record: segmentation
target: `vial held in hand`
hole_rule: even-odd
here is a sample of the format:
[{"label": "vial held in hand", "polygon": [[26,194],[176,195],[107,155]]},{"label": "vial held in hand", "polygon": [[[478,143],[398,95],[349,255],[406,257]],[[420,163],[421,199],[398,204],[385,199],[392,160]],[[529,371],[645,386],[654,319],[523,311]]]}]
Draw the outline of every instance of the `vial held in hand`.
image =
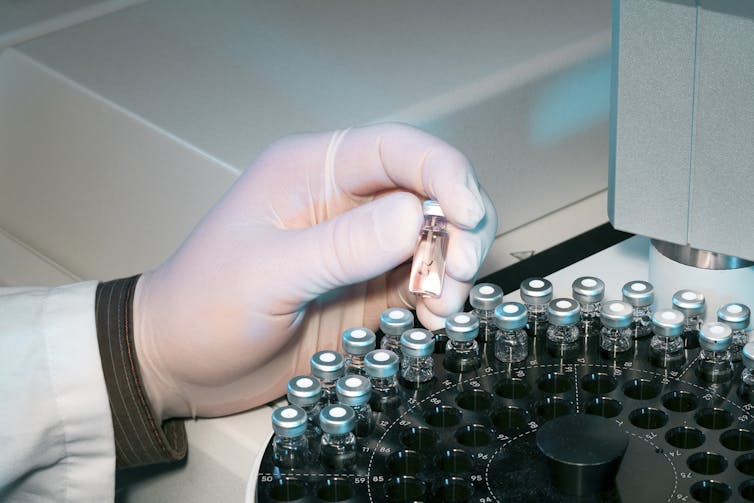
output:
[{"label": "vial held in hand", "polygon": [[445,272],[447,244],[448,239],[447,228],[447,221],[442,210],[436,201],[428,200],[423,203],[424,222],[413,259],[409,285],[410,292],[416,295],[428,297],[439,297],[442,289]]}]

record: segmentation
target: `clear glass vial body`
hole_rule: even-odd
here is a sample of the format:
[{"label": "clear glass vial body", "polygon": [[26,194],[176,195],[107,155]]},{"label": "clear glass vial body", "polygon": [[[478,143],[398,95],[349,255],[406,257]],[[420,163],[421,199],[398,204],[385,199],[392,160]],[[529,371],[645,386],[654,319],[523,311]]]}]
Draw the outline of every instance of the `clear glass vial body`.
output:
[{"label": "clear glass vial body", "polygon": [[478,309],[476,308],[471,311],[479,319],[478,340],[479,340],[484,342],[494,340],[494,336],[497,328],[494,325],[494,310]]},{"label": "clear glass vial body", "polygon": [[652,318],[652,305],[655,299],[654,286],[647,281],[635,280],[626,283],[622,288],[622,299],[633,307],[633,318],[631,324],[633,335],[636,339],[648,336],[653,333]]},{"label": "clear glass vial body", "polygon": [[697,369],[697,373],[699,377],[708,382],[715,383],[726,382],[732,379],[733,373],[733,365],[731,361],[731,355],[729,350],[716,351],[704,349],[700,352]]},{"label": "clear glass vial body", "polygon": [[748,386],[754,386],[754,368],[744,368],[741,375],[742,383]]},{"label": "clear glass vial body", "polygon": [[528,325],[530,328],[530,333],[534,336],[545,334],[547,329],[547,308],[546,304],[538,305],[540,304],[525,304],[528,314]]},{"label": "clear glass vial body", "polygon": [[601,305],[599,302],[587,303],[580,303],[581,307],[581,319],[578,325],[581,335],[588,336],[594,335],[598,333],[600,329],[599,311]]},{"label": "clear glass vial body", "polygon": [[392,410],[397,406],[400,401],[397,378],[400,369],[398,356],[391,351],[381,349],[372,351],[366,355],[365,361],[367,372],[369,376],[372,390],[372,394],[371,403],[374,410],[381,411]]},{"label": "clear glass vial body", "polygon": [[371,377],[372,390],[375,392],[381,393],[385,395],[398,395],[398,383],[396,375],[392,375],[387,377]]},{"label": "clear glass vial body", "polygon": [[675,355],[682,353],[684,349],[683,341],[680,337],[676,336],[671,337],[659,335],[654,335],[650,341],[650,346],[652,350],[660,354]]},{"label": "clear glass vial body", "polygon": [[600,333],[600,346],[603,351],[611,354],[624,352],[629,350],[633,345],[633,330],[629,327],[619,328],[615,328],[603,326]]},{"label": "clear glass vial body", "polygon": [[571,344],[577,342],[580,332],[577,322],[575,324],[562,326],[558,325],[549,325],[547,329],[547,337],[550,342],[557,344]]},{"label": "clear glass vial body", "polygon": [[525,360],[528,355],[527,334],[523,328],[517,329],[501,329],[497,331],[495,338],[495,357],[500,361],[506,363],[516,363]]},{"label": "clear glass vial body", "polygon": [[353,432],[338,434],[323,433],[320,444],[320,460],[328,467],[339,469],[347,467],[355,462],[357,449],[356,438]]},{"label": "clear glass vial body", "polygon": [[344,331],[342,337],[342,344],[345,360],[345,373],[367,376],[364,360],[366,354],[375,349],[376,341],[376,336],[373,331],[365,327],[358,327],[356,328],[350,328]]},{"label": "clear glass vial body", "polygon": [[634,338],[646,337],[652,333],[652,325],[651,321],[652,311],[651,306],[638,306],[633,308],[633,319],[630,327]]},{"label": "clear glass vial body", "polygon": [[430,381],[434,376],[434,371],[433,360],[431,356],[407,356],[405,354],[401,362],[401,377],[406,381],[418,384]]},{"label": "clear glass vial body", "polygon": [[434,201],[425,201],[423,205],[424,215],[424,222],[414,254],[409,282],[409,291],[416,295],[428,297],[439,297],[442,291],[445,271],[448,237],[447,228],[447,221],[438,203]]},{"label": "clear glass vial body", "polygon": [[357,437],[367,437],[373,429],[374,425],[374,421],[373,412],[368,401],[358,405],[351,405],[352,408],[356,416],[356,424],[354,432]]},{"label": "clear glass vial body", "polygon": [[300,468],[306,465],[309,458],[309,444],[306,434],[291,437],[275,436],[273,443],[273,460],[276,466],[283,468]]},{"label": "clear glass vial body", "polygon": [[733,330],[732,335],[732,340],[731,345],[729,349],[731,354],[731,361],[736,362],[741,361],[742,357],[742,350],[745,344],[747,343],[748,337],[744,330]]}]

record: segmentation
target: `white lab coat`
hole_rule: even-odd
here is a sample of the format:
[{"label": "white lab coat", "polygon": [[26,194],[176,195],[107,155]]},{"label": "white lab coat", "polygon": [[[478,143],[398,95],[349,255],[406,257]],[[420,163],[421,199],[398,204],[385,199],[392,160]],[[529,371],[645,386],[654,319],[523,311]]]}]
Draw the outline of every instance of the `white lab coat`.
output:
[{"label": "white lab coat", "polygon": [[90,501],[105,502],[114,500],[115,447],[108,398],[98,350],[94,310],[96,282],[85,282],[54,288],[0,288],[0,500],[29,502],[42,501]]}]

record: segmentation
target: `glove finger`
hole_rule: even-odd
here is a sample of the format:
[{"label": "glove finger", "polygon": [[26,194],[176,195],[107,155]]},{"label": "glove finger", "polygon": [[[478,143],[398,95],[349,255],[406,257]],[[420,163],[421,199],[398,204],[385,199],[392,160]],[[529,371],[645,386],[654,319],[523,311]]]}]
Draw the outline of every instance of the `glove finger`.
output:
[{"label": "glove finger", "polygon": [[349,130],[338,142],[337,152],[334,158],[333,178],[338,187],[349,194],[361,196],[396,188],[408,189],[422,196],[437,200],[452,223],[464,228],[475,228],[484,216],[485,206],[474,171],[466,157],[456,149],[439,139],[418,129],[400,124],[381,124]]},{"label": "glove finger", "polygon": [[413,252],[423,219],[420,201],[410,193],[394,192],[312,227],[297,231],[289,247],[297,250],[293,258],[296,264],[291,269],[291,280],[296,281],[303,294],[303,301],[307,301],[339,287],[368,280],[396,267],[409,258]]},{"label": "glove finger", "polygon": [[458,281],[467,282],[473,282],[495,238],[498,223],[496,211],[492,202],[488,195],[482,190],[483,197],[486,209],[485,216],[476,228],[469,230],[465,230],[452,225],[448,229],[449,239],[446,266],[447,274]]}]

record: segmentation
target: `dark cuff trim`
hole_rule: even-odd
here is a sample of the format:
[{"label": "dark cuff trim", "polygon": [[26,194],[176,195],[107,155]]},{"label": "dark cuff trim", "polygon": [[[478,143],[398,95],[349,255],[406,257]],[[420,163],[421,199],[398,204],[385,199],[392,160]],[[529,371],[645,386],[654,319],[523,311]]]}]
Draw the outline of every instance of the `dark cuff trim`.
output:
[{"label": "dark cuff trim", "polygon": [[102,365],[110,404],[114,431],[117,469],[179,460],[186,456],[187,439],[183,420],[169,420],[158,426],[156,422],[141,381],[134,345],[132,323],[133,295],[139,276],[99,283],[96,291],[95,308],[97,334]]}]

